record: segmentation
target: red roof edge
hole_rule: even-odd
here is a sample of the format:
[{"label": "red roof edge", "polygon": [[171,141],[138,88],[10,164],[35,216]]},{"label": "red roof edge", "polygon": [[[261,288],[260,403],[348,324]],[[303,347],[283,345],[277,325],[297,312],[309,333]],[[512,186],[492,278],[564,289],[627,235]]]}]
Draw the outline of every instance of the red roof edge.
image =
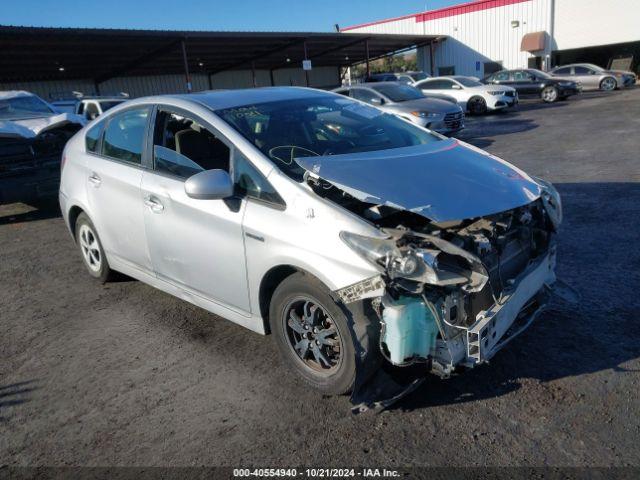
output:
[{"label": "red roof edge", "polygon": [[339,30],[342,32],[395,21],[414,17],[417,22],[423,22],[436,19],[478,11],[521,3],[533,0],[474,0],[472,1],[428,11],[366,23],[346,27]]}]

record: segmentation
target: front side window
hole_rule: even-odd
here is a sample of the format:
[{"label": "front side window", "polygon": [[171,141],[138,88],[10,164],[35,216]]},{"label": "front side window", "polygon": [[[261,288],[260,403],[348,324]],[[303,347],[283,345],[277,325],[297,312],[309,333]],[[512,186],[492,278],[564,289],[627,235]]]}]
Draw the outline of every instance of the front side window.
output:
[{"label": "front side window", "polygon": [[563,67],[553,71],[554,74],[564,75],[566,75],[570,74],[571,68],[569,67]]},{"label": "front side window", "polygon": [[450,80],[440,79],[438,80],[432,80],[421,83],[418,88],[429,90],[441,90],[452,89],[453,84]]},{"label": "front side window", "polygon": [[[405,147],[439,141],[439,137],[406,122],[393,115],[346,98],[325,95],[314,97],[253,104],[218,110],[217,114],[272,160],[275,165],[292,178],[301,181],[304,170],[295,162],[295,158],[310,156],[327,156]],[[259,130],[251,125],[267,125]],[[254,118],[262,119],[259,123],[253,122]]]},{"label": "front side window", "polygon": [[221,169],[229,172],[230,158],[230,148],[221,140],[196,120],[176,113],[160,110],[156,117],[154,133],[154,170],[163,173],[183,178],[187,178],[201,171],[213,169]]},{"label": "front side window", "polygon": [[517,81],[530,81],[534,80],[533,76],[529,73],[524,71],[517,71],[515,72],[514,73],[514,80]]},{"label": "front side window", "polygon": [[139,108],[133,108],[115,115],[110,119],[105,131],[102,149],[102,154],[111,158],[135,164],[140,165],[142,161],[142,153],[145,140],[145,134],[149,110],[148,106]]},{"label": "front side window", "polygon": [[499,72],[495,74],[491,77],[491,81],[508,81],[509,79],[509,72],[507,71],[502,71],[504,72]]},{"label": "front side window", "polygon": [[367,89],[362,89],[356,88],[351,90],[351,97],[364,102],[369,103],[373,103],[377,100],[381,104],[381,97]]},{"label": "front side window", "polygon": [[418,89],[412,86],[403,84],[382,84],[371,87],[394,102],[400,102],[424,98],[424,94]]},{"label": "front side window", "polygon": [[472,78],[466,77],[456,77],[455,80],[460,84],[465,87],[469,87],[469,88],[481,86],[483,85],[478,81]]},{"label": "front side window", "polygon": [[88,120],[92,120],[98,117],[100,113],[97,104],[94,102],[88,102],[85,107],[84,114],[84,115]]},{"label": "front side window", "polygon": [[237,195],[256,199],[265,202],[284,206],[284,202],[280,196],[273,187],[264,177],[249,161],[246,157],[236,150],[234,155],[233,174],[235,187]]},{"label": "front side window", "polygon": [[586,75],[595,73],[594,71],[586,67],[579,66],[575,66],[577,67],[574,67],[574,73],[577,75]]}]

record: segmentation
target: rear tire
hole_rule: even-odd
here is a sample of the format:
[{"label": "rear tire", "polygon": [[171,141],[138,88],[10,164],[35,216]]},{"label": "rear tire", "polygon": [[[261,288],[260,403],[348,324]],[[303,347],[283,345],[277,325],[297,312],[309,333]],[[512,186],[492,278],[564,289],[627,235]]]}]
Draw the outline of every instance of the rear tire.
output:
[{"label": "rear tire", "polygon": [[484,115],[487,111],[487,105],[485,100],[481,97],[472,97],[468,102],[468,108],[469,112],[473,115]]},{"label": "rear tire", "polygon": [[612,77],[605,77],[600,83],[600,90],[605,91],[612,91],[616,89],[617,87],[617,81]]},{"label": "rear tire", "polygon": [[77,218],[75,228],[75,238],[84,264],[89,274],[103,284],[113,277],[114,273],[111,269],[109,265],[101,243],[94,225],[86,214],[82,211]]},{"label": "rear tire", "polygon": [[298,272],[286,278],[276,289],[271,300],[269,314],[270,326],[285,364],[306,383],[325,394],[334,395],[346,394],[352,391],[356,378],[356,348],[350,325],[361,320],[359,315],[338,302],[321,282],[309,274]]},{"label": "rear tire", "polygon": [[552,103],[558,100],[559,98],[559,92],[557,88],[553,86],[547,86],[542,90],[541,95],[541,99],[546,103]]}]

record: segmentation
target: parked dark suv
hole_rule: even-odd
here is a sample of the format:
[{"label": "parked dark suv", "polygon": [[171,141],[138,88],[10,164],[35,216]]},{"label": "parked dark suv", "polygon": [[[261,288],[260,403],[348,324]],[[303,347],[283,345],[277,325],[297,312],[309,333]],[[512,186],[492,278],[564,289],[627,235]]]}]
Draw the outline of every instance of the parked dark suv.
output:
[{"label": "parked dark suv", "polygon": [[507,85],[516,89],[520,97],[535,96],[539,97],[544,101],[550,103],[560,100],[565,100],[568,96],[580,93],[581,89],[580,83],[567,80],[553,78],[548,74],[540,70],[534,69],[519,69],[517,70],[504,70],[496,72],[484,78],[482,82],[488,84],[492,84]]}]

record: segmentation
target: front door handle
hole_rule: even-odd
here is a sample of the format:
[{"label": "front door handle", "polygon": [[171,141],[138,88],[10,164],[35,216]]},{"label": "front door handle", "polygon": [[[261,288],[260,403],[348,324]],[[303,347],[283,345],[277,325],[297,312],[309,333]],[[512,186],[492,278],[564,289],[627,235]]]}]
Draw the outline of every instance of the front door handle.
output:
[{"label": "front door handle", "polygon": [[101,184],[102,181],[98,174],[97,174],[93,171],[90,176],[89,175],[88,180],[90,183],[94,188],[98,188]]},{"label": "front door handle", "polygon": [[163,211],[164,207],[162,203],[155,197],[151,196],[147,196],[144,200],[144,204],[152,211],[155,213],[159,213]]}]

